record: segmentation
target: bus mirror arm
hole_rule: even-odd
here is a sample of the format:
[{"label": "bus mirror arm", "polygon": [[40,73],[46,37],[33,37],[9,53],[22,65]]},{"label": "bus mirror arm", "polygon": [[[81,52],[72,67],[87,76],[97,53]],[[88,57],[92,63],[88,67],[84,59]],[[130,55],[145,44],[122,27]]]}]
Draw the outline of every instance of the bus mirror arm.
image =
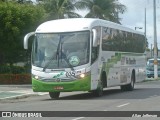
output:
[{"label": "bus mirror arm", "polygon": [[94,29],[92,30],[93,36],[93,47],[97,47],[98,43],[97,45],[97,33],[96,29]]},{"label": "bus mirror arm", "polygon": [[24,41],[24,49],[28,49],[28,39],[35,34],[35,32],[32,32],[28,33],[26,36],[25,34]]}]

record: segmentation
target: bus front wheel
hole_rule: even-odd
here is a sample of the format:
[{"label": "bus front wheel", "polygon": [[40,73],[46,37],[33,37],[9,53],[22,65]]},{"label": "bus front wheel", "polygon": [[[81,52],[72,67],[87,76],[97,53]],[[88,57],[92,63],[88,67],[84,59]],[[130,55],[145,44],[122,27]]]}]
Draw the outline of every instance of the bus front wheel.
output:
[{"label": "bus front wheel", "polygon": [[97,97],[103,96],[103,84],[101,80],[100,79],[99,85],[97,89],[92,91],[93,95]]},{"label": "bus front wheel", "polygon": [[60,95],[60,92],[49,92],[49,96],[53,99],[58,99]]}]

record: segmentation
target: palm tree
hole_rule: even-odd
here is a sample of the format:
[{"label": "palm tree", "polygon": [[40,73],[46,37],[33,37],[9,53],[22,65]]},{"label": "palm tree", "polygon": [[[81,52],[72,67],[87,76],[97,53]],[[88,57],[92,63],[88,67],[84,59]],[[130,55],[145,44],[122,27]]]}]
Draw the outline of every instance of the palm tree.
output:
[{"label": "palm tree", "polygon": [[81,17],[80,15],[74,12],[76,9],[76,5],[75,7],[76,0],[44,0],[42,3],[46,11],[49,15],[49,19],[56,19],[71,18],[76,18]]},{"label": "palm tree", "polygon": [[0,0],[1,3],[1,1],[4,2],[16,2],[21,4],[30,3],[28,4],[33,4],[33,1],[31,0]]},{"label": "palm tree", "polygon": [[126,11],[126,7],[120,3],[119,4],[118,0],[79,0],[77,3],[78,8],[85,8],[90,11],[88,13],[85,17],[90,18],[98,18],[108,20],[115,22],[120,23],[120,19],[118,15],[119,13],[123,13],[122,14]]}]

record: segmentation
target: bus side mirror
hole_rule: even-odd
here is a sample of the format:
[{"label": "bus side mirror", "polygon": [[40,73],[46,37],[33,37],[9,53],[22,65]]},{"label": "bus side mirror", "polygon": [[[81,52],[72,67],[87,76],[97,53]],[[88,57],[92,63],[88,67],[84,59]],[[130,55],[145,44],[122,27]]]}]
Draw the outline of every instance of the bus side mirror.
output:
[{"label": "bus side mirror", "polygon": [[35,32],[32,32],[28,33],[26,36],[25,34],[24,41],[24,49],[28,49],[28,39],[35,34]]},{"label": "bus side mirror", "polygon": [[93,45],[91,46],[96,47],[97,47],[98,43],[97,42],[97,33],[96,29],[94,29],[92,30],[93,36]]}]

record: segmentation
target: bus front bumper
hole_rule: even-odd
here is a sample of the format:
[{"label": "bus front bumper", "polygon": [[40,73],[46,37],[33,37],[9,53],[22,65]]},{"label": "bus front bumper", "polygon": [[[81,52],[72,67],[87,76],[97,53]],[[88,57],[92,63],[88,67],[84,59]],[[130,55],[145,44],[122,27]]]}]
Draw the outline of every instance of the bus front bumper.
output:
[{"label": "bus front bumper", "polygon": [[86,76],[86,77],[82,79],[78,79],[74,81],[70,82],[46,82],[34,79],[33,77],[32,79],[32,88],[34,92],[64,92],[79,91],[87,91],[91,90],[91,76]]}]

